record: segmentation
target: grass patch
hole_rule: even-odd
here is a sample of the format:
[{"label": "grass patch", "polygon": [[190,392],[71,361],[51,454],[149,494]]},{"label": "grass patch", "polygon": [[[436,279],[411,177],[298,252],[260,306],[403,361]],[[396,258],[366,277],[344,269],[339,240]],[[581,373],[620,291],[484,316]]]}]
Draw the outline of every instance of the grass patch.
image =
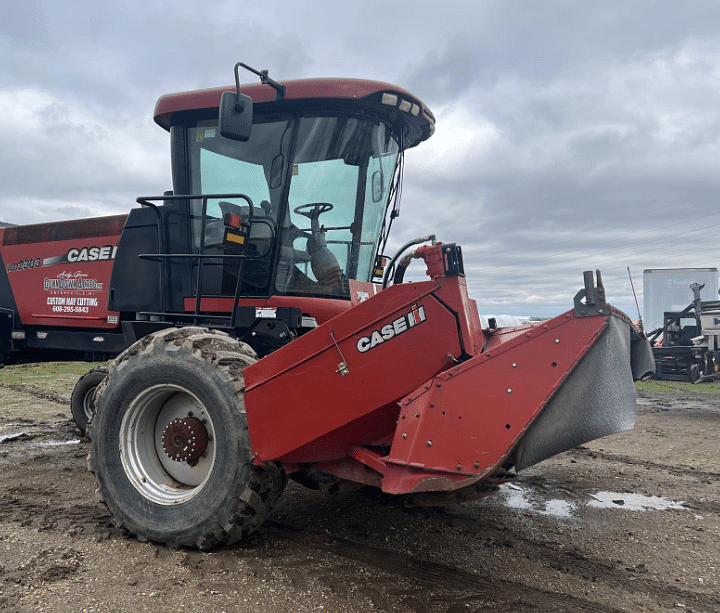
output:
[{"label": "grass patch", "polygon": [[0,369],[0,384],[12,385],[31,386],[59,394],[71,394],[74,386],[79,378],[91,369],[101,365],[100,363],[75,362],[46,362],[44,363],[37,363],[10,365]]},{"label": "grass patch", "polygon": [[713,395],[720,395],[720,381],[705,382],[696,384],[679,381],[651,380],[646,381],[639,381],[635,383],[637,392],[644,392],[656,394],[669,394],[669,395],[681,393],[686,394]]}]

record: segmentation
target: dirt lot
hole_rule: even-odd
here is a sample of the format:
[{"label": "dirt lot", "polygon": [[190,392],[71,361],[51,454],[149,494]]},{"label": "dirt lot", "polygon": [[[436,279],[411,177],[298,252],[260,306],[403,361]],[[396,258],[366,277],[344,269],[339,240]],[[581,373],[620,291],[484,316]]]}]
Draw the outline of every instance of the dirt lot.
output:
[{"label": "dirt lot", "polygon": [[107,510],[96,502],[93,481],[84,464],[89,444],[79,437],[69,417],[69,394],[74,382],[87,365],[52,364],[41,366],[14,366],[0,371],[0,610],[72,612],[169,611],[217,612],[346,611],[440,612],[505,611],[719,611],[720,602],[720,385],[646,385],[639,391],[637,429],[583,446],[533,467],[491,499],[442,509],[407,509],[398,501],[371,491],[328,497],[291,483],[273,516],[248,543],[211,552],[179,551],[141,543],[113,528]]}]

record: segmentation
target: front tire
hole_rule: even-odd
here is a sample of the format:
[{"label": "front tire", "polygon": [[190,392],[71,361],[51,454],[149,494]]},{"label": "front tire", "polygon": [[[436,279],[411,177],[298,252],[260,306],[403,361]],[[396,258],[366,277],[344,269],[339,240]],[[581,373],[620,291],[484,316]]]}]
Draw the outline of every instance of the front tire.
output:
[{"label": "front tire", "polygon": [[95,411],[94,396],[96,389],[105,378],[108,372],[107,367],[99,367],[91,370],[80,378],[74,387],[71,398],[71,412],[75,423],[83,436],[87,434],[87,425],[94,415]]},{"label": "front tire", "polygon": [[149,540],[175,547],[189,546],[204,549],[233,543],[247,536],[264,522],[285,486],[286,478],[282,466],[270,463],[263,466],[253,466],[245,411],[243,369],[256,361],[254,352],[247,346],[221,332],[194,327],[164,330],[140,340],[118,357],[111,366],[107,378],[96,392],[96,415],[87,428],[92,444],[88,464],[95,476],[101,498],[113,514],[115,524],[133,533],[141,540]]}]

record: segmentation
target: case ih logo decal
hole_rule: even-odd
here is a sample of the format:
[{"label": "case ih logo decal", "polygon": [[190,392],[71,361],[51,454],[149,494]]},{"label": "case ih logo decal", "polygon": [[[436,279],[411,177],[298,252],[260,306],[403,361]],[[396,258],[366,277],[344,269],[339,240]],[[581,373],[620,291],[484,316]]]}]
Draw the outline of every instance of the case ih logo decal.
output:
[{"label": "case ih logo decal", "polygon": [[87,248],[87,247],[78,249],[74,248],[69,250],[67,254],[67,260],[70,262],[97,261],[114,260],[117,246],[108,245],[108,246],[99,247],[95,246]]},{"label": "case ih logo decal", "polygon": [[75,248],[70,248],[66,254],[43,259],[43,266],[54,265],[66,263],[89,262],[114,260],[117,249],[116,245],[107,245],[102,247],[98,246]]},{"label": "case ih logo decal", "polygon": [[117,245],[108,245],[104,246],[95,246],[69,249],[67,253],[62,255],[48,257],[43,259],[39,258],[26,259],[16,263],[8,264],[6,268],[7,272],[13,272],[38,268],[42,266],[47,266],[70,263],[104,261],[114,260],[117,249]]},{"label": "case ih logo decal", "polygon": [[361,353],[366,352],[385,342],[390,340],[403,333],[426,320],[424,306],[419,306],[415,304],[408,313],[383,326],[379,329],[374,331],[368,336],[361,337],[357,343],[357,350]]}]

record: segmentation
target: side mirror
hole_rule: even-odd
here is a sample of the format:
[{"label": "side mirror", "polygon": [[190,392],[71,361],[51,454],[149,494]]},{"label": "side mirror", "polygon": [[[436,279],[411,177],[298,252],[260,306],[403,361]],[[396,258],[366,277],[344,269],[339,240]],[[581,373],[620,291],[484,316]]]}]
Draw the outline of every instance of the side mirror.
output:
[{"label": "side mirror", "polygon": [[219,129],[221,136],[234,140],[244,142],[249,140],[252,131],[253,103],[251,97],[239,93],[239,86],[237,92],[227,91],[222,94],[219,111]]},{"label": "side mirror", "polygon": [[236,92],[224,92],[221,97],[219,113],[219,131],[222,136],[231,139],[245,142],[250,138],[252,127],[253,104],[250,96],[240,94],[239,68],[242,67],[259,76],[262,84],[268,84],[277,91],[276,100],[284,99],[286,95],[286,86],[279,83],[270,78],[267,70],[259,71],[241,62],[237,62],[234,67],[234,71],[236,87]]}]

